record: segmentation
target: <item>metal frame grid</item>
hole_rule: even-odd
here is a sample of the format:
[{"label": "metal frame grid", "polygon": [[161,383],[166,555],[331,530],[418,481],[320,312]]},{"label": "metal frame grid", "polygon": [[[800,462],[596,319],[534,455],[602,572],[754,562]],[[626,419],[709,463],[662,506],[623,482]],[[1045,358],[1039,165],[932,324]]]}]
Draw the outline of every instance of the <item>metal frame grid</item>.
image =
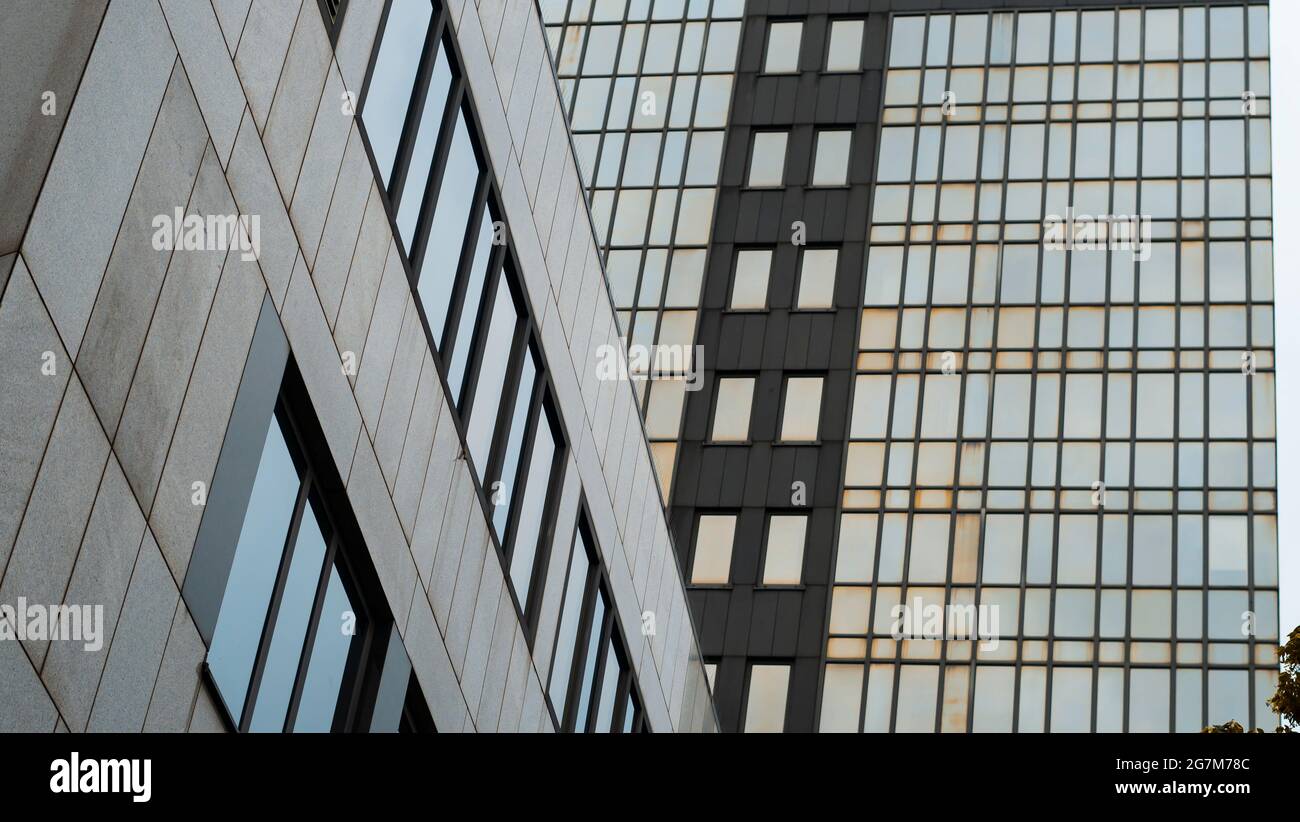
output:
[{"label": "metal frame grid", "polygon": [[[693,346],[739,47],[743,0],[541,0],[540,7],[560,89],[609,282],[620,331],[626,342],[654,352],[657,345]],[[671,486],[684,402],[684,378],[697,362],[678,369],[672,361],[655,359],[656,380],[637,379],[635,385],[665,496]],[[700,88],[714,89],[707,102]],[[645,114],[648,102],[656,113]]]},{"label": "metal frame grid", "polygon": [[[1210,185],[1200,185],[1199,209],[1177,205],[1173,221],[1154,223],[1154,238],[1198,245],[1213,252],[1216,243],[1243,243],[1241,282],[1244,293],[1229,301],[1239,314],[1244,336],[1234,345],[1212,346],[1228,325],[1210,320],[1219,301],[1211,296],[1216,284],[1206,277],[1197,295],[1194,278],[1184,282],[1183,255],[1173,254],[1173,297],[1153,306],[1141,299],[1142,265],[1133,279],[1133,296],[1125,299],[1114,267],[1115,256],[1106,254],[1104,300],[1079,301],[1069,299],[1073,258],[1096,251],[1059,252],[1045,249],[1039,239],[1040,219],[1019,224],[1007,220],[1005,199],[997,197],[996,210],[980,223],[974,215],[986,187],[1003,190],[1012,154],[1012,139],[1002,139],[999,174],[975,174],[954,186],[938,172],[949,130],[971,124],[1001,124],[1009,133],[1016,124],[1045,123],[1040,181],[1056,181],[1056,185],[1042,185],[1038,194],[1038,215],[1048,213],[1060,198],[1048,189],[1059,188],[1070,204],[1080,181],[1070,172],[1079,151],[1076,138],[1080,125],[1095,122],[1110,125],[1109,175],[1105,178],[1111,214],[1116,210],[1115,137],[1119,123],[1136,122],[1138,135],[1144,122],[1193,122],[1212,135],[1211,123],[1243,122],[1241,96],[1209,101],[1211,71],[1201,74],[1200,94],[1183,92],[1184,102],[1142,101],[1148,62],[1146,51],[1149,31],[1141,26],[1142,9],[1085,11],[1091,23],[1103,19],[1091,15],[1109,15],[1112,41],[1119,46],[1132,39],[1138,48],[1136,59],[1099,61],[1124,68],[1112,72],[1111,100],[1077,104],[1083,28],[1079,11],[1057,10],[1047,17],[1052,42],[1067,60],[1036,60],[1031,64],[1045,75],[1044,87],[1054,100],[1015,101],[1017,33],[1008,32],[1004,44],[1007,59],[998,61],[991,36],[985,38],[983,61],[970,64],[981,71],[981,102],[957,101],[959,111],[945,119],[936,99],[924,99],[922,107],[890,105],[888,76],[903,71],[933,72],[935,90],[951,89],[954,66],[954,39],[945,32],[932,60],[921,59],[941,39],[931,34],[951,27],[952,15],[936,13],[910,19],[924,21],[917,58],[888,68],[881,115],[882,129],[908,122],[919,137],[921,128],[935,128],[938,140],[932,157],[935,173],[916,180],[921,151],[909,157],[904,217],[900,227],[872,225],[872,251],[891,245],[901,250],[896,288],[905,295],[877,313],[864,311],[861,333],[874,334],[880,321],[895,323],[891,333],[880,338],[888,341],[859,354],[858,375],[879,375],[888,380],[884,401],[889,412],[876,437],[851,436],[855,442],[878,444],[882,450],[879,472],[892,472],[898,445],[906,445],[915,455],[929,438],[921,437],[926,388],[936,380],[958,379],[954,432],[941,441],[952,446],[951,482],[920,484],[920,461],[908,459],[905,477],[891,489],[885,476],[858,489],[846,488],[841,509],[850,515],[865,511],[877,516],[869,581],[836,589],[861,588],[871,592],[860,618],[865,630],[838,634],[832,625],[825,658],[837,677],[862,678],[855,725],[862,730],[899,730],[919,726],[926,730],[977,730],[977,716],[990,714],[988,703],[976,703],[978,678],[971,671],[999,667],[1014,671],[1014,684],[1006,705],[1006,730],[1051,730],[1053,719],[1079,728],[1078,718],[1065,709],[1073,704],[1061,699],[1061,713],[1053,715],[1055,679],[1076,679],[1076,670],[1088,671],[1086,730],[1136,730],[1146,726],[1196,730],[1207,722],[1235,718],[1255,724],[1266,723],[1260,708],[1276,675],[1270,654],[1276,639],[1276,505],[1271,453],[1273,449],[1271,289],[1269,198],[1267,157],[1251,156],[1252,139],[1242,137],[1242,166],[1253,174],[1203,174],[1223,161],[1223,155],[1210,153],[1209,140],[1201,140],[1201,171],[1194,179],[1231,177],[1254,181],[1258,194],[1244,197],[1243,219],[1213,219],[1220,204],[1211,198]],[[895,641],[888,637],[889,613],[880,623],[880,591],[896,590],[904,602],[918,586],[942,597],[941,604],[954,602],[954,594],[975,605],[983,604],[986,516],[990,511],[1022,514],[1018,587],[1011,585],[1018,608],[1015,632],[1003,631],[1002,645],[1014,652],[987,658],[965,641]],[[1199,430],[1184,438],[1178,414],[1173,414],[1171,434],[1157,442],[1169,448],[1170,479],[1159,488],[1137,488],[1137,452],[1154,444],[1137,432],[1143,416],[1137,389],[1142,375],[1172,375],[1172,409],[1180,407],[1184,374],[1201,377],[1201,385],[1243,383],[1241,434],[1231,440],[1245,452],[1245,482],[1228,489],[1209,491],[1215,478],[1210,446],[1224,439],[1213,435],[1211,393],[1202,389],[1198,412]],[[903,290],[911,249],[920,246],[929,255],[932,247],[987,245],[996,253],[991,287],[999,289],[1008,283],[1002,276],[1017,273],[1001,266],[1011,240],[1028,241],[1035,254],[1033,296],[1013,307],[993,296],[979,301],[969,299],[977,284],[977,254],[968,255],[964,300],[935,303],[935,285],[925,265],[925,298],[910,301]],[[1242,8],[1186,4],[1182,15],[1175,10],[1182,49],[1157,61],[1176,63],[1180,79],[1188,63],[1221,56],[1228,65],[1235,59],[1244,83],[1250,74],[1242,59],[1257,58],[1263,69],[1253,76],[1267,78],[1267,6],[1254,5],[1247,17]],[[1004,491],[989,489],[997,438],[988,434],[1003,409],[996,406],[995,377],[1003,374],[1027,376],[1026,391],[1015,405],[1028,404],[1022,433],[1017,439],[1025,449],[1024,483],[1003,483]],[[1163,512],[1169,523],[1168,584],[1153,586],[1133,583],[1134,553],[1144,546],[1134,545],[1136,515]],[[1210,585],[1210,515],[1223,513],[1245,520],[1244,584]],[[1094,487],[1068,481],[1063,459],[1068,445],[1073,451],[1089,440],[1096,448],[1094,480],[1106,480],[1105,442],[1129,452],[1118,491],[1107,491],[1104,508],[1090,504]],[[1060,583],[1062,515],[1088,515],[1096,520],[1093,582]],[[914,551],[912,536],[917,516],[942,513],[948,520],[944,579],[908,583]],[[1179,625],[1179,610],[1193,601],[1172,593],[1179,579],[1179,513],[1200,518],[1199,580],[1182,589],[1199,599],[1199,626]],[[1100,410],[1094,420],[1096,434],[1073,439],[1062,434],[1073,410],[1069,403],[1082,395],[1066,395],[1067,382],[1072,375],[1093,375],[1100,380]],[[1257,636],[1229,640],[1217,624],[1211,643],[1210,603],[1230,591],[1260,617]],[[914,221],[918,188],[972,188],[970,220],[941,221],[935,196],[934,211]],[[1092,636],[1053,635],[1059,592],[1076,591],[1093,594]],[[1068,347],[1071,306],[1103,314],[1102,329],[1110,329],[1117,344],[1091,351]],[[1132,622],[1133,598],[1157,600],[1166,595],[1167,636],[1160,642],[1135,638]],[[1145,327],[1139,318],[1148,309],[1168,313],[1189,307],[1187,322],[1173,321],[1173,351],[1141,348]],[[880,564],[886,514],[906,518],[898,578],[881,580]],[[1044,582],[1029,577],[1032,513],[1049,519],[1052,531],[1047,556],[1051,568]],[[964,314],[960,345],[931,346],[931,321],[935,309],[956,308]],[[1113,586],[1106,558],[1105,521],[1118,515],[1125,527],[1122,578]],[[1013,322],[1007,308],[1032,312],[1030,341],[1010,351],[999,346],[1002,319]],[[1123,632],[1112,640],[1102,638],[1102,591],[1123,595]],[[1055,175],[1048,137],[1052,123],[1067,127],[1070,138],[1066,155],[1071,162],[1064,174]],[[1160,672],[1166,672],[1167,717],[1150,717],[1134,702],[1159,690]],[[964,544],[966,568],[957,565],[959,515],[978,523],[974,557]],[[986,381],[978,426],[969,431],[968,387],[980,378]],[[1022,629],[1030,595],[1043,609],[1046,629],[1026,637]],[[1175,483],[1181,460],[1193,456],[1200,449],[1200,477],[1210,480]],[[1253,147],[1267,151],[1267,91],[1258,95],[1253,119],[1264,141]],[[1223,716],[1211,703],[1211,692],[1227,687],[1240,697],[1231,702],[1236,717]],[[968,452],[977,455],[979,478],[963,487],[957,460]],[[988,101],[992,72],[1005,70],[1008,104]],[[1136,74],[1137,100],[1120,102],[1120,71]],[[988,314],[987,342],[982,346],[969,345],[977,312]],[[1051,254],[1061,254],[1059,294],[1046,294]],[[1212,24],[1199,27],[1205,42],[1193,46],[1184,23],[1215,14]],[[1034,444],[1051,448],[1050,477],[1035,476],[1033,455],[1045,451]],[[1234,13],[1241,19],[1240,44],[1228,45],[1221,33],[1233,31],[1220,16]],[[975,14],[996,26],[1035,12]],[[913,382],[916,396],[906,400],[908,418],[896,417],[903,409],[897,388]],[[978,129],[976,168],[982,168],[987,128]],[[1135,196],[1153,179],[1136,170],[1131,178]],[[1059,323],[1059,339],[1049,346],[1039,337]],[[900,695],[908,697],[903,708],[918,721],[899,723]],[[1127,396],[1110,390],[1117,377],[1128,380]],[[1175,182],[1184,181],[1183,157],[1176,154]],[[1127,411],[1112,415],[1107,404],[1120,400],[1128,405]],[[1243,353],[1253,356],[1254,374],[1243,374]],[[864,304],[871,289],[872,267],[868,261]],[[1037,404],[1050,402],[1050,412],[1039,420]],[[826,718],[824,681],[821,726],[837,724]],[[838,620],[833,601],[828,606],[828,625]],[[1142,169],[1142,144],[1135,145],[1137,169]],[[1191,444],[1184,458],[1174,443]],[[873,198],[873,210],[880,207],[879,184]],[[867,395],[854,389],[855,402],[867,401]],[[1112,416],[1124,423],[1105,431]],[[905,334],[917,340],[911,345],[900,344]],[[1172,11],[1147,9],[1146,17]],[[845,477],[855,472],[847,457]],[[1112,696],[1098,698],[1104,687]],[[1243,182],[1244,193],[1251,190],[1250,182]],[[1190,700],[1192,710],[1180,710]],[[944,374],[945,354],[950,372]],[[1000,685],[990,689],[997,696]]]}]

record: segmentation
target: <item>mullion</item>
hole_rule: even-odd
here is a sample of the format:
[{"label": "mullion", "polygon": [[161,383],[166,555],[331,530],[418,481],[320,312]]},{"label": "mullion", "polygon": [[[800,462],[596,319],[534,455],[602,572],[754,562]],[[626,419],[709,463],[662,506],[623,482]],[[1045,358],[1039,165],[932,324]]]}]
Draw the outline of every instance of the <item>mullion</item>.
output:
[{"label": "mullion", "polygon": [[[508,569],[512,563],[517,535],[518,517],[527,488],[528,469],[536,442],[536,435],[541,408],[541,394],[544,389],[544,381],[534,379],[523,424],[523,435],[509,504],[510,508],[503,529],[504,533],[498,534]],[[504,470],[505,448],[512,431],[507,429],[497,432],[501,447],[494,470],[493,481],[503,480],[499,473]],[[511,396],[518,402],[518,379],[522,377],[522,367],[525,359],[532,356],[526,340]],[[514,403],[510,405],[510,413],[507,418],[513,420]]]},{"label": "mullion", "polygon": [[[504,378],[501,397],[496,410],[496,419],[492,428],[491,442],[488,453],[487,464],[481,467],[484,488],[488,495],[490,504],[495,483],[500,480],[500,474],[510,433],[510,428],[525,358],[530,357],[529,342],[531,336],[531,318],[525,314],[515,325],[507,367]],[[508,563],[509,551],[505,534],[500,534],[498,539]]]},{"label": "mullion", "polygon": [[[883,488],[879,501],[880,515],[877,535],[878,545],[883,545],[885,514],[889,504],[890,489],[888,471],[894,443],[903,441],[894,434],[901,373],[903,319],[906,311],[907,272],[913,247],[913,210],[924,120],[920,115],[912,126],[913,142],[910,160],[908,209],[901,262],[895,343],[896,348],[892,369],[891,392],[888,408],[889,417],[884,431]],[[901,641],[894,641],[892,670],[887,673],[891,689],[886,730],[892,733],[896,728],[898,697],[903,662]],[[912,516],[910,494],[907,511],[902,512],[905,518],[902,568],[897,588],[900,604],[905,603],[908,589],[907,578],[909,564]],[[919,58],[922,75],[930,68],[929,53],[931,22],[937,15],[926,15]],[[873,572],[873,611],[878,584],[880,552],[878,547]],[[915,415],[920,409],[920,377],[918,373]],[[863,724],[866,720],[865,703],[868,677],[864,674]],[[918,112],[924,109],[924,99],[922,95]]]},{"label": "mullion", "polygon": [[[1182,512],[1180,472],[1181,396],[1183,366],[1182,349],[1182,301],[1183,245],[1186,241],[1183,236],[1183,201],[1184,171],[1182,153],[1184,110],[1182,105],[1185,50],[1183,44],[1185,15],[1180,8],[1177,13],[1178,25],[1178,41],[1177,72],[1179,87],[1177,91],[1178,115],[1174,120],[1177,134],[1174,175],[1176,195],[1175,214],[1177,234],[1173,247],[1173,276],[1174,354],[1172,380],[1173,417],[1170,429],[1172,457],[1171,462],[1173,489],[1171,493],[1170,586],[1171,595],[1170,640],[1170,688],[1168,728],[1175,733],[1178,729],[1178,674],[1182,668],[1178,665],[1179,629],[1179,551],[1181,541],[1179,523]],[[1099,589],[1097,619],[1100,620],[1100,593]],[[1245,210],[1249,213],[1249,191]],[[1249,288],[1248,267],[1245,285]],[[1102,582],[1098,573],[1098,586]],[[1208,181],[1202,185],[1208,189]]]},{"label": "mullion", "polygon": [[[840,465],[841,489],[835,505],[835,519],[832,531],[832,553],[837,558],[845,511],[844,498],[847,487],[847,474],[852,442],[852,409],[856,400],[860,350],[859,344],[865,306],[866,266],[871,247],[871,233],[869,229],[863,241],[862,280],[853,323],[854,331],[854,358],[847,395],[849,412],[845,421],[846,431]],[[881,79],[880,100],[876,113],[877,126],[870,172],[872,183],[868,192],[868,215],[873,214],[881,127],[884,122],[885,85],[888,77],[888,57],[892,35],[892,16],[887,16],[885,27],[884,57],[880,73]],[[830,663],[829,646],[832,633],[829,626],[835,590],[839,582],[832,568],[829,585],[830,593],[826,598],[822,623],[827,626],[827,639],[823,646],[818,673],[818,687],[814,720],[820,727],[825,689],[825,675]],[[867,679],[871,658],[871,634],[873,626],[876,582],[867,584],[871,592],[872,611],[868,613],[862,667],[862,676],[858,701],[857,732],[861,733],[864,727]],[[872,548],[875,553],[872,561],[873,577],[878,565],[881,516],[877,515],[877,536]],[[867,28],[864,22],[863,47],[867,45]],[[861,67],[865,71],[869,69],[864,60]],[[910,215],[910,187],[908,198]],[[897,335],[897,318],[894,329]]]},{"label": "mullion", "polygon": [[[503,265],[493,265],[486,281],[480,311],[480,317],[473,336],[472,347],[465,370],[465,378],[459,410],[462,421],[467,428],[470,421],[470,417],[477,392],[481,369],[481,364],[488,342],[488,336],[493,317],[497,292],[502,288],[510,289],[509,278],[509,270]],[[516,321],[515,330],[519,327]]]},{"label": "mullion", "polygon": [[[468,290],[477,249],[477,239],[482,229],[482,221],[495,216],[491,207],[490,185],[485,175],[481,175],[471,208],[461,255],[454,278],[442,335],[440,339],[434,341],[443,361],[449,363],[456,343],[455,339]],[[489,271],[492,267],[492,259],[496,254],[496,247],[494,243],[489,255]],[[429,328],[431,340],[433,330]]]},{"label": "mullion", "polygon": [[428,27],[426,37],[406,113],[389,182],[389,198],[396,208],[400,203],[415,144],[418,138],[424,109],[427,104],[432,75],[440,50],[443,16],[436,12]]},{"label": "mullion", "polygon": [[586,572],[587,576],[582,593],[583,601],[574,655],[569,674],[569,681],[566,688],[566,704],[562,730],[573,731],[576,726],[580,696],[578,692],[589,647],[589,641],[593,627],[595,602],[599,594],[599,569],[596,561],[589,556],[589,564]]},{"label": "mullion", "polygon": [[[984,170],[985,136],[989,127],[989,78],[992,71],[992,48],[995,14],[990,12],[985,30],[985,46],[981,85],[980,116],[977,122],[976,154],[977,164],[974,172],[973,225],[982,227],[979,211],[985,178]],[[964,319],[962,341],[963,346],[961,383],[958,388],[958,405],[959,415],[956,427],[956,442],[964,446],[966,442],[966,412],[967,392],[972,379],[971,358],[973,353],[972,338],[973,315],[977,304],[975,297],[975,270],[977,253],[972,252],[967,266],[966,279],[967,308]],[[986,516],[980,511],[977,537],[975,578],[972,588],[972,600],[977,613],[983,597],[983,568],[986,544]],[[964,730],[968,733],[973,732],[975,683],[979,664],[977,642],[972,647],[968,669]],[[951,514],[955,523],[960,510],[961,480],[961,452],[955,449]],[[977,227],[973,232],[976,250],[979,244],[979,232]],[[1002,186],[998,184],[1000,200]],[[1004,144],[1010,139],[1004,137]]]},{"label": "mullion", "polygon": [[[360,644],[354,641],[345,664],[343,682],[348,689],[348,702],[337,706],[333,725],[343,730],[353,730],[357,715],[362,707],[362,684],[366,676],[377,634],[377,625],[379,621],[368,606],[357,577],[353,572],[349,561],[344,551],[342,541],[339,541],[328,566],[337,570],[342,584],[351,604],[354,618],[358,616],[364,620],[364,631],[360,636]],[[324,590],[320,599],[324,602]]]},{"label": "mullion", "polygon": [[[1256,514],[1254,413],[1256,400],[1255,368],[1245,375],[1246,499],[1246,579],[1247,605],[1250,613],[1258,614],[1255,575],[1255,520]],[[1252,117],[1243,110],[1242,133],[1242,179],[1245,186],[1243,272],[1245,324],[1245,339],[1247,350],[1253,359],[1256,346],[1254,336],[1254,305],[1252,283],[1252,251],[1255,235],[1251,191],[1252,169],[1251,138]],[[1258,623],[1247,640],[1247,728],[1257,728],[1260,717],[1255,716],[1258,700],[1253,698],[1257,687],[1257,637]],[[1248,84],[1250,69],[1250,6],[1242,6],[1242,60],[1243,82]],[[1172,626],[1176,630],[1176,619]]]},{"label": "mullion", "polygon": [[[996,264],[998,268],[995,291],[992,297],[993,317],[990,337],[988,383],[985,417],[985,451],[982,461],[981,488],[982,506],[986,510],[993,448],[993,414],[996,398],[997,359],[1001,349],[998,341],[1003,311],[1000,292],[1002,268],[1006,243],[1007,201],[1012,181],[1010,170],[1013,130],[1016,123],[1015,110],[1018,105],[1015,95],[1016,77],[1020,64],[1017,53],[1021,31],[1021,14],[1016,14],[1013,21],[1013,29],[1008,55],[1007,98],[1005,104],[1005,129],[1002,150],[1001,177],[998,183],[1001,195],[997,217],[999,221]],[[1020,579],[1017,588],[1017,634],[1015,638],[1015,657],[1007,667],[1012,668],[1011,732],[1018,732],[1021,673],[1024,645],[1024,621],[1028,572],[1028,516],[1025,516],[1021,528]]]},{"label": "mullion", "polygon": [[[567,558],[565,563],[563,575],[561,579],[559,613],[563,614],[569,588],[569,582],[574,570],[573,564],[575,551],[583,551],[589,563],[590,557],[585,548],[584,526],[581,520],[582,514],[580,507],[579,520],[575,525],[573,534],[569,541]],[[557,629],[551,642],[550,655],[552,666],[546,677],[543,689],[547,704],[554,713],[550,698],[550,689],[555,672],[553,662],[560,643],[560,632],[558,628],[559,617],[557,621]],[[557,717],[556,725],[562,730],[564,716]],[[582,620],[579,619],[579,628]]]},{"label": "mullion", "polygon": [[628,703],[631,697],[632,677],[630,670],[620,664],[619,681],[616,691],[613,713],[611,720],[611,733],[621,733],[627,716]]},{"label": "mullion", "polygon": [[[311,483],[311,472],[308,468],[300,478],[298,492],[281,556],[276,580],[264,622],[258,648],[238,723],[239,732],[245,732],[249,730],[274,632],[286,583],[296,546],[302,520],[308,501]],[[271,425],[277,425],[278,411],[271,421]]]},{"label": "mullion", "polygon": [[599,714],[601,692],[604,682],[605,669],[609,654],[614,653],[612,646],[611,639],[613,624],[613,615],[607,606],[602,621],[597,648],[597,655],[594,667],[587,713],[584,724],[584,733],[597,733],[595,724]]},{"label": "mullion", "polygon": [[[648,207],[646,231],[644,238],[643,266],[654,239],[651,234],[660,197],[665,189],[673,192],[673,212],[664,246],[664,268],[653,309],[655,313],[650,349],[656,353],[665,309],[666,296],[671,277],[678,223],[683,199],[687,188],[687,173],[690,163],[690,153],[695,131],[695,113],[699,103],[700,87],[706,74],[704,64],[706,58],[711,18],[704,19],[699,62],[693,73],[695,80],[691,91],[692,97],[688,122],[683,131],[685,139],[679,176],[667,186],[661,184],[662,167],[672,129],[672,110],[675,105],[681,78],[692,73],[682,73],[680,64],[689,21],[684,15],[679,24],[676,48],[669,77],[669,105],[665,112],[652,184],[652,196]],[[651,391],[647,386],[636,399],[639,408],[647,409]],[[642,283],[638,282],[637,307],[639,316],[641,311],[640,294]],[[651,373],[646,374],[646,382],[651,382]],[[649,371],[655,371],[653,362]],[[645,279],[643,267],[641,279]]]},{"label": "mullion", "polygon": [[[1136,479],[1137,403],[1139,368],[1138,361],[1141,340],[1139,336],[1142,306],[1141,295],[1141,283],[1145,267],[1135,265],[1130,300],[1132,318],[1130,330],[1130,348],[1132,352],[1127,369],[1116,369],[1120,374],[1127,370],[1130,383],[1128,435],[1126,445],[1128,450],[1127,503],[1123,512],[1126,542],[1128,546],[1124,589],[1126,606],[1124,649],[1122,665],[1124,688],[1122,703],[1121,727],[1124,732],[1130,732],[1133,661],[1134,582],[1135,484]],[[1134,195],[1138,210],[1142,208],[1144,182],[1146,182],[1143,165],[1146,143],[1146,124],[1159,118],[1148,117],[1148,102],[1146,98],[1146,40],[1147,22],[1145,12],[1139,12],[1138,52],[1136,65],[1138,70],[1136,111],[1134,120],[1136,133]],[[1109,349],[1109,325],[1114,295],[1109,293],[1107,303],[1107,341]],[[1104,418],[1102,424],[1103,439],[1109,432]],[[1115,193],[1112,176],[1111,202],[1113,208]],[[1209,144],[1208,128],[1205,143]],[[1205,293],[1208,297],[1208,281]]]},{"label": "mullion", "polygon": [[[1053,441],[1055,477],[1052,518],[1052,548],[1045,669],[1043,729],[1051,733],[1053,687],[1055,683],[1055,651],[1058,640],[1056,625],[1060,546],[1062,479],[1064,468],[1063,426],[1068,368],[1063,357],[1054,371],[1058,381]],[[1048,75],[1049,95],[1054,96],[1054,81],[1057,68],[1064,65],[1071,70],[1070,119],[1068,125],[1070,138],[1065,181],[1069,202],[1073,203],[1076,183],[1076,168],[1079,85],[1081,72],[1083,15],[1077,11],[1071,11],[1074,24],[1073,56],[1069,64],[1058,60],[1053,32],[1053,48]],[[1035,443],[1036,409],[1041,363],[1041,339],[1046,248],[1040,240],[1038,252],[1038,280],[1035,309],[1034,359],[1032,365],[1031,404],[1029,442]],[[1040,212],[1045,214],[1050,181],[1050,165],[1053,143],[1054,108],[1061,103],[1048,100],[1044,130],[1044,179]],[[1100,512],[1096,511],[1097,529],[1094,586],[1098,592],[1094,597],[1094,620],[1100,620],[1102,541],[1104,534],[1104,496]],[[1061,334],[1061,347],[1065,348],[1068,332],[1070,312],[1064,309],[1068,304],[1073,252],[1063,266]],[[1102,411],[1099,420],[1098,479],[1104,478],[1106,449],[1105,398],[1108,380],[1102,379]],[[1027,446],[1026,505],[1032,511],[1034,449]],[[1108,288],[1111,256],[1107,250],[1106,267]],[[1095,693],[1095,676],[1090,678],[1090,686]]]},{"label": "mullion", "polygon": [[[528,596],[520,603],[526,635],[531,645],[538,627],[537,612],[541,605],[546,584],[536,584],[539,570],[547,568],[550,555],[559,503],[559,494],[551,493],[544,497],[544,508],[538,531],[538,546],[530,573],[530,584]],[[556,445],[550,470],[544,479],[547,489],[556,489],[563,474],[567,451],[561,436],[557,435],[552,426],[552,421],[547,409],[550,405],[548,387],[539,380],[534,399],[535,427],[529,438],[535,437],[536,430],[545,424]],[[521,473],[525,464],[521,460]],[[518,516],[517,509],[513,516]]]},{"label": "mullion", "polygon": [[[926,296],[923,304],[922,333],[920,344],[915,407],[913,411],[912,456],[909,476],[907,521],[904,548],[904,572],[901,597],[904,603],[911,588],[910,577],[912,545],[917,506],[917,490],[925,396],[929,380],[936,376],[929,366],[930,350],[930,324],[934,309],[934,281],[938,259],[940,206],[944,192],[949,184],[943,172],[943,159],[946,151],[949,117],[940,120],[935,177],[935,205],[930,216],[927,249]],[[931,731],[936,732],[940,729],[946,673],[947,626],[938,641],[939,646],[937,683]],[[948,517],[948,537],[944,591],[944,606],[952,598],[952,567],[957,525],[956,516]],[[945,90],[951,87],[953,57],[956,37],[956,16],[951,14],[943,69]],[[896,723],[898,692],[897,686],[894,695],[894,714]],[[898,680],[901,685],[901,666]]]},{"label": "mullion", "polygon": [[314,647],[332,569],[333,569],[338,546],[337,537],[331,535],[325,554],[325,559],[319,573],[311,613],[299,658],[299,662],[283,728],[284,732],[291,732],[296,721],[299,705]]},{"label": "mullion", "polygon": [[[488,269],[481,287],[482,291],[476,321],[466,340],[452,340],[452,350],[442,357],[442,362],[449,362],[457,344],[471,346],[466,358],[459,396],[452,398],[462,418],[467,422],[467,413],[472,406],[473,396],[477,388],[479,370],[476,366],[481,362],[497,290],[501,287],[510,287],[505,282],[507,276],[505,266],[506,253],[505,246],[495,247],[489,259]],[[464,299],[463,293],[457,305],[457,311],[463,311]]]},{"label": "mullion", "polygon": [[[455,134],[456,121],[464,105],[468,105],[468,94],[464,76],[455,75],[453,79],[439,133],[439,139],[431,163],[431,168],[420,210],[419,218],[408,257],[411,264],[412,276],[418,281],[427,251],[428,235],[437,206],[443,179]],[[480,167],[479,178],[485,176]],[[469,117],[465,126],[469,128]]]}]

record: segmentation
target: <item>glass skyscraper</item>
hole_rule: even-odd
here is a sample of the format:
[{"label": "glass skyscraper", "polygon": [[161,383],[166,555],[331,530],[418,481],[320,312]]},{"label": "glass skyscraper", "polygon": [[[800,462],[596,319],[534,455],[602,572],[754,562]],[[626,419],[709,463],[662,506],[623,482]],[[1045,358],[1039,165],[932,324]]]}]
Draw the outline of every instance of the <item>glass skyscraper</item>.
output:
[{"label": "glass skyscraper", "polygon": [[540,6],[578,161],[586,187],[619,328],[629,347],[663,354],[630,363],[639,378],[635,383],[663,492],[670,492],[685,394],[695,387],[694,337],[735,71],[744,0],[632,0],[542,1]]},{"label": "glass skyscraper", "polygon": [[[671,477],[671,521],[722,723],[729,730],[916,731],[1192,731],[1231,719],[1272,730],[1278,620],[1268,19],[1267,4],[1152,2],[1109,9],[1063,1],[1021,11],[940,11],[941,3],[822,4],[560,2],[541,3],[625,340],[700,344],[702,391],[651,388],[645,413],[662,480]],[[627,111],[659,86],[699,94],[649,120]]]}]

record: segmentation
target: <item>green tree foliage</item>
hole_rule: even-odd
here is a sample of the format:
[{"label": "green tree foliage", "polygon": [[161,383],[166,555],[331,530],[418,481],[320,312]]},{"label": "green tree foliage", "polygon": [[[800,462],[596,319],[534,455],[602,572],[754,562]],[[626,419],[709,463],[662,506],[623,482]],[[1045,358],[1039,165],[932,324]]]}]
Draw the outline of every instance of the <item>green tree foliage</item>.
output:
[{"label": "green tree foliage", "polygon": [[1300,726],[1300,625],[1290,632],[1286,644],[1279,648],[1279,656],[1282,667],[1276,692],[1268,701],[1269,707],[1281,717],[1284,725]]}]

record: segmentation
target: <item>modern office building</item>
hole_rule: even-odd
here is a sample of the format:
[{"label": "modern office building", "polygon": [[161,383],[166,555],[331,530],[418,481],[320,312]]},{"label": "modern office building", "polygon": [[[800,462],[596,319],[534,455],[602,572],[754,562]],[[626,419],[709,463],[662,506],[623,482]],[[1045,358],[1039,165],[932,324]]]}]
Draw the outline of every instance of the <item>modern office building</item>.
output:
[{"label": "modern office building", "polygon": [[640,389],[647,427],[670,501],[672,526],[723,730],[814,731],[1186,731],[1229,720],[1271,729],[1278,619],[1268,34],[1267,4],[1236,2],[840,2],[554,0],[540,5],[620,324],[628,345],[698,345],[693,392],[662,370]]},{"label": "modern office building", "polygon": [[0,571],[0,731],[713,731],[718,725],[634,384],[597,368],[618,345],[617,320],[537,7],[533,3],[447,0],[93,0],[74,3],[6,0],[0,13]]},{"label": "modern office building", "polygon": [[807,0],[9,0],[0,18],[0,580],[0,730],[749,731],[1187,731],[1230,720],[1270,728],[1278,623],[1268,5],[1247,0],[979,2]]}]

